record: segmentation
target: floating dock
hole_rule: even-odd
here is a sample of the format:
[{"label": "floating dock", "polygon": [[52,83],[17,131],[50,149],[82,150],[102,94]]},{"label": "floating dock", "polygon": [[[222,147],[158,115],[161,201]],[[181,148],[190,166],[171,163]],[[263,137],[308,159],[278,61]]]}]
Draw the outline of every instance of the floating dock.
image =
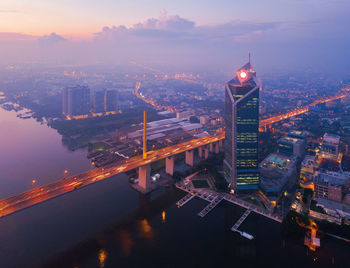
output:
[{"label": "floating dock", "polygon": [[177,202],[176,204],[178,207],[182,207],[183,206],[188,202],[193,199],[196,195],[197,194],[191,193],[188,194]]},{"label": "floating dock", "polygon": [[198,213],[198,216],[203,217],[204,217],[220,203],[223,199],[224,198],[220,195],[216,197],[203,209],[203,210]]},{"label": "floating dock", "polygon": [[231,229],[232,231],[237,232],[242,236],[250,240],[254,239],[255,238],[251,235],[245,232],[238,230],[239,227],[247,217],[248,217],[252,210],[251,209],[247,209],[244,213],[235,224]]},{"label": "floating dock", "polygon": [[231,229],[233,231],[237,231],[239,227],[247,217],[248,217],[252,210],[251,209],[247,209],[244,213],[235,224]]}]

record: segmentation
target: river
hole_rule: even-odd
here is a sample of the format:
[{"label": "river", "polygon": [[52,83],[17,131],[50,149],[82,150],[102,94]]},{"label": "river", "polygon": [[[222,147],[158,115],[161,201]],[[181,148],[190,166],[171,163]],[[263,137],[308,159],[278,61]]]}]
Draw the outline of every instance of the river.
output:
[{"label": "river", "polygon": [[[348,257],[349,246],[332,239],[321,240],[322,246],[316,253],[308,253],[300,241],[284,241],[279,233],[279,224],[251,212],[239,229],[254,235],[255,239],[250,241],[231,231],[231,227],[245,210],[223,201],[203,219],[196,215],[207,203],[196,198],[181,208],[177,208],[175,204],[185,193],[171,187],[158,190],[148,196],[141,195],[129,186],[127,175],[121,174],[0,219],[0,267],[137,267],[195,267],[199,266],[210,267],[350,267],[350,261]],[[70,152],[62,144],[60,135],[54,130],[32,119],[22,119],[17,117],[18,112],[0,109],[0,192],[1,198],[29,189],[35,186],[52,182],[62,177],[65,169],[74,174],[91,168],[85,150]],[[36,183],[31,183],[34,178]]]}]

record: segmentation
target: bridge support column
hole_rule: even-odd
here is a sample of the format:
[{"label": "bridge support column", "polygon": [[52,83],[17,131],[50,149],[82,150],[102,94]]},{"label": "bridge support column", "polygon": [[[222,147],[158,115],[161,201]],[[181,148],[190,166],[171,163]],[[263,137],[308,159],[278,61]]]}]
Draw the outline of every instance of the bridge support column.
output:
[{"label": "bridge support column", "polygon": [[215,151],[213,149],[213,143],[210,143],[209,146],[209,152],[213,153],[211,152]]},{"label": "bridge support column", "polygon": [[186,151],[185,154],[185,163],[190,166],[193,167],[194,165],[194,151],[192,150],[188,150],[190,151]]},{"label": "bridge support column", "polygon": [[146,190],[150,188],[151,184],[150,169],[150,164],[147,165],[139,167],[139,171],[138,177],[139,175],[139,181],[138,185],[142,188]]},{"label": "bridge support column", "polygon": [[204,159],[207,159],[209,155],[209,149],[207,145],[203,147],[204,151]]},{"label": "bridge support column", "polygon": [[203,152],[202,147],[198,147],[198,153],[200,160],[203,156]]},{"label": "bridge support column", "polygon": [[223,145],[223,140],[219,140],[219,147],[220,149]]},{"label": "bridge support column", "polygon": [[219,146],[219,142],[216,142],[215,145],[215,153],[218,154],[220,149]]},{"label": "bridge support column", "polygon": [[166,173],[172,176],[174,173],[174,157],[167,157],[165,163],[165,165]]}]

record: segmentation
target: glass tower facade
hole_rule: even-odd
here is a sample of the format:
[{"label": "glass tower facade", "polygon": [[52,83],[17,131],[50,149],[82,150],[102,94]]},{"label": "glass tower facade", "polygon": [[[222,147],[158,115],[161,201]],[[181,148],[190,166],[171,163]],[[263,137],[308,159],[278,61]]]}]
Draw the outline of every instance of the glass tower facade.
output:
[{"label": "glass tower facade", "polygon": [[256,82],[256,73],[249,62],[236,72],[236,76],[228,82],[225,88],[225,116],[226,134],[224,147],[225,151],[224,170],[225,177],[229,184],[231,189],[235,191],[246,191],[258,189],[259,183],[258,156],[259,113],[259,87]]}]

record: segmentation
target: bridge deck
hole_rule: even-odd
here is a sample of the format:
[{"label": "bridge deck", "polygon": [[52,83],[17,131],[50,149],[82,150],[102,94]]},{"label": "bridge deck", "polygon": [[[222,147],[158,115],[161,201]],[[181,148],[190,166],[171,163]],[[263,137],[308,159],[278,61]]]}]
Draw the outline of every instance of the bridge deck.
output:
[{"label": "bridge deck", "polygon": [[3,217],[29,207],[46,201],[59,196],[113,176],[127,171],[141,167],[171,156],[175,155],[224,139],[225,135],[226,134],[222,133],[218,135],[212,135],[187,141],[179,144],[152,151],[147,152],[147,158],[145,159],[141,156],[132,157],[121,164],[112,164],[102,168],[96,168],[77,175],[61,179],[50,184],[38,187],[16,195],[0,200],[0,217]]}]

